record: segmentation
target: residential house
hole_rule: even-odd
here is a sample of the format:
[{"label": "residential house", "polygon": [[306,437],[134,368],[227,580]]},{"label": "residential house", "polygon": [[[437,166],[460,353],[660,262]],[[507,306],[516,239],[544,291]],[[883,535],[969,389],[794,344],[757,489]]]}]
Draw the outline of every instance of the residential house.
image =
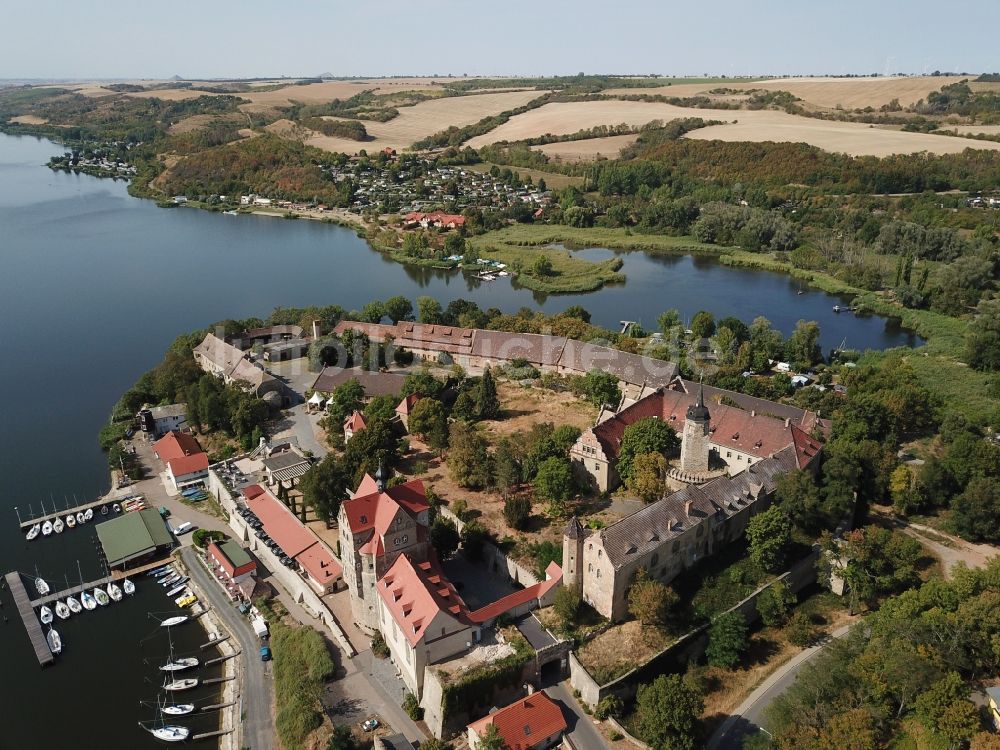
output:
[{"label": "residential house", "polygon": [[208,458],[194,437],[187,433],[172,431],[153,444],[154,455],[164,462],[169,486],[176,493],[182,491],[185,487],[203,482],[208,474]]},{"label": "residential house", "polygon": [[477,750],[490,725],[494,727],[508,750],[544,750],[559,743],[568,726],[559,705],[545,693],[540,691],[531,694],[468,725],[468,745],[471,750]]},{"label": "residential house", "polygon": [[211,542],[207,550],[207,558],[214,574],[226,589],[232,599],[237,599],[242,595],[242,586],[252,591],[253,579],[256,573],[256,563],[239,543],[231,539],[221,542]]},{"label": "residential house", "polygon": [[351,439],[356,433],[362,430],[367,426],[362,412],[355,410],[344,420],[343,427],[343,431],[345,443]]},{"label": "residential house", "polygon": [[148,433],[157,439],[170,432],[183,430],[187,426],[186,415],[186,404],[181,403],[159,406],[146,406],[137,413],[141,431]]}]

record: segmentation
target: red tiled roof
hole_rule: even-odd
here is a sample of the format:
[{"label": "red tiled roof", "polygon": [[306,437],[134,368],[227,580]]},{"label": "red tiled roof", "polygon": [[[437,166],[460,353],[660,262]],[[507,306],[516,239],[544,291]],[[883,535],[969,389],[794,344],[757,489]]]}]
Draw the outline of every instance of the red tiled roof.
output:
[{"label": "red tiled roof", "polygon": [[341,566],[310,530],[303,526],[299,520],[278,500],[271,493],[255,484],[242,490],[249,508],[261,521],[266,532],[278,545],[286,555],[295,559],[320,583],[325,583],[332,578],[339,578],[342,573]]},{"label": "red tiled roof", "polygon": [[359,497],[379,492],[377,481],[370,474],[366,473],[360,483],[354,494],[354,497]]},{"label": "red tiled roof", "polygon": [[540,691],[532,694],[468,725],[472,729],[480,736],[484,735],[488,726],[494,725],[509,750],[527,750],[549,738],[566,730],[567,725],[560,708],[548,695]]},{"label": "red tiled roof", "polygon": [[175,431],[171,431],[155,443],[153,447],[156,454],[165,462],[178,458],[202,453],[202,449],[194,437],[189,434]]},{"label": "red tiled roof", "polygon": [[468,611],[465,604],[454,587],[435,564],[431,562],[414,563],[405,553],[400,556],[379,581],[376,587],[381,598],[411,646],[415,646],[425,634],[426,630],[437,614],[444,613],[466,625],[468,621]]},{"label": "red tiled roof", "polygon": [[798,468],[802,469],[809,465],[815,456],[821,452],[822,446],[816,441],[811,438],[805,431],[794,425],[790,428],[795,449],[796,461]]},{"label": "red tiled roof", "polygon": [[353,434],[362,430],[367,426],[363,415],[360,411],[354,410],[351,415],[346,418],[343,425],[345,430],[350,430]]},{"label": "red tiled roof", "polygon": [[171,459],[166,462],[169,468],[171,473],[175,478],[199,472],[207,471],[209,466],[207,454],[202,453],[192,455],[184,456]]},{"label": "red tiled roof", "polygon": [[402,399],[402,400],[397,406],[395,410],[398,413],[408,415],[416,403],[420,400],[420,396],[417,394],[410,394]]},{"label": "red tiled roof", "polygon": [[465,224],[465,217],[461,215],[449,214],[439,211],[429,213],[413,212],[406,215],[404,219],[405,223],[413,223],[426,221],[430,223],[440,222],[443,225],[453,224],[460,226]]},{"label": "red tiled roof", "polygon": [[345,512],[351,532],[357,534],[373,528],[383,533],[399,508],[405,509],[412,517],[429,508],[422,480],[417,479],[388,489],[380,493],[376,487],[374,492],[360,494],[367,483],[367,478],[362,483],[354,498],[343,502],[342,506]]},{"label": "red tiled roof", "polygon": [[475,623],[481,623],[489,621],[534,599],[539,599],[562,581],[562,568],[553,561],[547,567],[545,580],[510,594],[470,613],[470,620]]}]

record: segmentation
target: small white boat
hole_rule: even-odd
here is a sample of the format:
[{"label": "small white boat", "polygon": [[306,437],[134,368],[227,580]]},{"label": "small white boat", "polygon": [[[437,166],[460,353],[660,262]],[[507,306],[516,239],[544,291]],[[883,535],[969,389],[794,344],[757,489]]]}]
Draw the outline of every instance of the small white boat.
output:
[{"label": "small white boat", "polygon": [[168,576],[176,574],[177,571],[169,565],[162,568],[153,571],[151,575],[156,578],[161,579]]},{"label": "small white boat", "polygon": [[174,659],[160,667],[159,670],[167,672],[177,672],[197,667],[200,663],[198,659],[194,657],[186,657]]},{"label": "small white boat", "polygon": [[130,596],[134,594],[136,589],[135,584],[131,580],[126,578],[123,582],[122,587],[125,594]]},{"label": "small white boat", "polygon": [[168,591],[167,594],[168,597],[173,597],[179,594],[187,588],[187,583],[181,583]]},{"label": "small white boat", "polygon": [[97,605],[96,599],[88,592],[85,591],[81,593],[81,601],[84,608],[89,611],[96,609]]},{"label": "small white boat", "polygon": [[69,528],[73,529],[76,525],[76,518],[71,513],[65,517],[65,525]]},{"label": "small white boat", "polygon": [[92,520],[94,516],[94,512],[93,508],[88,508],[84,513],[84,520],[88,522]]},{"label": "small white boat", "polygon": [[58,518],[53,522],[53,530],[55,533],[60,534],[64,531],[65,525],[62,519]]},{"label": "small white boat", "polygon": [[34,524],[28,531],[25,538],[29,541],[35,540],[41,531],[41,524]]},{"label": "small white boat", "polygon": [[35,587],[37,591],[40,596],[45,596],[50,592],[50,588],[46,581],[40,577],[37,577],[34,582]]},{"label": "small white boat", "polygon": [[176,725],[167,725],[154,729],[147,729],[156,739],[166,742],[179,742],[187,740],[190,733],[189,729],[185,727]]},{"label": "small white boat", "polygon": [[200,681],[196,678],[187,678],[172,681],[164,684],[163,689],[169,692],[178,692],[196,688]]},{"label": "small white boat", "polygon": [[56,630],[50,628],[47,637],[48,644],[52,653],[57,654],[61,653],[62,649],[62,645],[61,638]]},{"label": "small white boat", "polygon": [[104,515],[108,515],[109,511],[109,507],[107,505],[103,505],[100,510],[101,514]]},{"label": "small white boat", "polygon": [[47,606],[43,605],[40,609],[39,614],[39,618],[40,622],[44,625],[48,625],[52,623],[53,619],[53,613],[52,609]]},{"label": "small white boat", "polygon": [[178,625],[183,623],[187,621],[189,617],[185,615],[171,617],[161,622],[161,627],[170,627]]},{"label": "small white boat", "polygon": [[77,512],[76,517],[77,522],[80,524],[84,524],[86,521],[86,519],[83,512]]},{"label": "small white boat", "polygon": [[176,584],[181,578],[180,574],[174,573],[161,579],[159,582],[161,586],[166,587]]},{"label": "small white boat", "polygon": [[176,716],[189,714],[193,712],[196,707],[192,704],[176,704],[178,705],[164,706],[161,710],[164,714]]},{"label": "small white boat", "polygon": [[114,503],[112,507],[112,508],[115,513],[119,513],[121,512],[121,508],[120,504],[116,503]]},{"label": "small white boat", "polygon": [[54,606],[55,608],[55,613],[60,619],[64,620],[69,618],[71,614],[70,610],[66,603],[62,601],[56,601]]},{"label": "small white boat", "polygon": [[51,535],[53,531],[53,527],[51,521],[46,520],[41,527],[41,532],[43,536],[47,536]]},{"label": "small white boat", "polygon": [[71,596],[66,599],[66,605],[69,610],[74,614],[78,614],[82,611],[82,607],[79,601],[75,597]]},{"label": "small white boat", "polygon": [[94,597],[99,605],[103,607],[108,605],[111,601],[109,596],[104,590],[99,588],[94,588],[93,593]]},{"label": "small white boat", "polygon": [[120,602],[123,597],[121,588],[113,582],[110,582],[106,588],[107,594],[114,602]]}]

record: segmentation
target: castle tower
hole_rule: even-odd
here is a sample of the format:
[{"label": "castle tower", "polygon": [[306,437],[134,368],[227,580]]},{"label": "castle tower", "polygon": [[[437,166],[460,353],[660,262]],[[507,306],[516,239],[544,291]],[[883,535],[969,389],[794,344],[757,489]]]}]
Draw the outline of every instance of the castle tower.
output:
[{"label": "castle tower", "polygon": [[582,595],[583,583],[583,548],[586,530],[575,515],[569,522],[564,532],[562,565],[563,573],[563,584]]},{"label": "castle tower", "polygon": [[681,469],[686,472],[693,473],[703,473],[709,470],[710,437],[709,432],[710,414],[704,402],[703,387],[699,384],[699,391],[696,403],[687,409],[681,444]]}]

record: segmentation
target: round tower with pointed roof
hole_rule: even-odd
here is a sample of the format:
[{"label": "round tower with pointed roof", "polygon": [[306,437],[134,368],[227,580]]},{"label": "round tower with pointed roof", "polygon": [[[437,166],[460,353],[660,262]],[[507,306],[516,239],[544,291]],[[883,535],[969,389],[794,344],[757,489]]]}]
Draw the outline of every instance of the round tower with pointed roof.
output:
[{"label": "round tower with pointed roof", "polygon": [[681,468],[684,472],[695,473],[709,472],[710,434],[710,413],[704,402],[703,386],[699,385],[699,390],[696,402],[687,409],[681,444]]}]

